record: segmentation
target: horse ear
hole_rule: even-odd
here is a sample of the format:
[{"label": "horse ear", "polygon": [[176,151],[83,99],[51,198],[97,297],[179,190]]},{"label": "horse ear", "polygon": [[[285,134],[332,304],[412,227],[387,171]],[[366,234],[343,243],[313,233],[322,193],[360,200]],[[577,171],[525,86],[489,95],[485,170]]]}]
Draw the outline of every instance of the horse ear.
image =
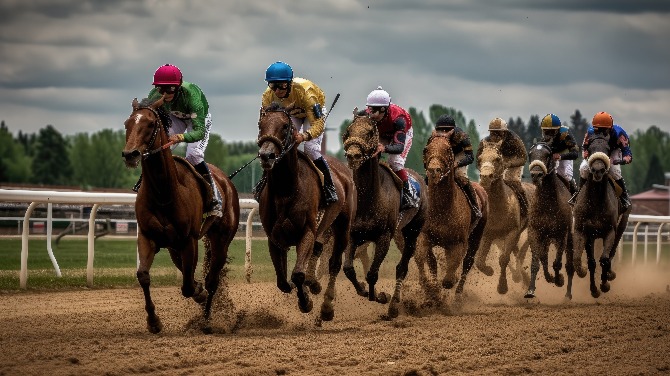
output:
[{"label": "horse ear", "polygon": [[358,107],[356,106],[353,111],[353,114],[354,118],[358,117]]},{"label": "horse ear", "polygon": [[137,99],[138,98],[134,98],[132,102],[132,105],[133,111],[137,110],[139,107],[139,103]]},{"label": "horse ear", "polygon": [[151,108],[155,110],[162,106],[164,103],[165,93],[163,96],[151,104]]}]

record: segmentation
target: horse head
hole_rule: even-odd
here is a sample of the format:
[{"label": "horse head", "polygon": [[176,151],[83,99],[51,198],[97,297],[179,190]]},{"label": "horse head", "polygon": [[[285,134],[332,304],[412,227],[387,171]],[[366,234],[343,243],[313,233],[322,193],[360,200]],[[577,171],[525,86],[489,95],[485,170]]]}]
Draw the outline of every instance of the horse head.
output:
[{"label": "horse head", "polygon": [[358,108],[355,108],[353,112],[354,119],[343,134],[343,145],[348,164],[352,170],[356,170],[365,162],[369,159],[375,157],[375,153],[379,142],[379,133],[377,127],[368,116],[358,112]]},{"label": "horse head", "polygon": [[161,128],[165,128],[169,125],[163,124],[157,110],[164,104],[164,98],[162,97],[153,102],[146,98],[139,102],[136,97],[132,103],[132,111],[129,117],[124,123],[126,134],[126,143],[121,155],[125,160],[126,166],[130,168],[136,168],[139,164],[141,156],[148,156],[148,150],[153,147],[156,142]]},{"label": "horse head", "polygon": [[594,181],[599,182],[607,175],[611,166],[611,162],[609,157],[610,151],[609,140],[609,136],[596,135],[596,136],[592,138],[589,144],[588,151],[589,157],[587,161],[592,178]]},{"label": "horse head", "polygon": [[501,179],[505,168],[503,164],[503,158],[500,150],[503,140],[495,142],[483,140],[481,146],[481,152],[477,159],[477,166],[480,172],[480,183],[484,186],[489,186],[494,180]]},{"label": "horse head", "polygon": [[553,172],[556,164],[553,158],[553,154],[550,147],[547,143],[541,142],[532,146],[528,154],[530,164],[529,165],[529,169],[533,183],[537,185],[541,183],[542,179],[549,174]]},{"label": "horse head", "polygon": [[258,154],[261,160],[261,165],[263,169],[267,171],[271,170],[274,166],[295,144],[296,129],[294,127],[289,112],[293,107],[293,102],[287,107],[282,107],[277,101],[270,105],[261,109],[258,122],[259,132],[257,142],[259,149]]},{"label": "horse head", "polygon": [[430,183],[434,181],[439,183],[442,179],[450,174],[453,170],[455,166],[455,159],[451,145],[449,141],[454,131],[453,129],[447,132],[434,131],[428,141],[426,146],[423,151],[423,162],[426,173]]}]

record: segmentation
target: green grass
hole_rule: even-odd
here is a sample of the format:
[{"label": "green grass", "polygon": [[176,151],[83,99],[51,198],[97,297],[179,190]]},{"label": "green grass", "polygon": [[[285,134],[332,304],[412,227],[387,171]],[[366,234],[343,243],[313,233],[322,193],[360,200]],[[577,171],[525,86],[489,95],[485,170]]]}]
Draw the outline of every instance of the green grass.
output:
[{"label": "green grass", "polygon": [[[80,238],[63,238],[58,245],[52,244],[54,255],[62,272],[62,277],[57,277],[53,266],[47,254],[45,239],[33,239],[29,241],[28,274],[27,286],[29,290],[42,290],[87,288],[86,273],[88,240]],[[136,243],[135,239],[123,240],[108,238],[101,238],[95,241],[93,288],[139,287],[135,274],[136,268]],[[21,238],[0,238],[0,291],[20,290],[19,274],[20,270]],[[255,239],[252,243],[253,282],[273,282],[276,278],[265,239]],[[181,284],[181,275],[172,262],[167,251],[163,249],[158,254],[151,269],[152,286],[177,286]],[[244,259],[245,243],[244,239],[235,239],[229,249],[228,278],[232,283],[245,281]],[[393,275],[399,257],[399,253],[393,242],[380,271],[380,275]],[[660,266],[667,268],[670,264],[670,244],[663,243]],[[632,243],[624,243],[622,262],[616,255],[616,263],[630,264]],[[650,243],[647,250],[648,264],[654,264],[656,259],[656,243]],[[202,274],[201,270],[204,247],[201,241],[196,278],[201,279]],[[639,241],[636,262],[640,264],[644,262],[644,243]],[[295,261],[295,251],[293,247],[289,252],[288,264],[290,269]],[[363,277],[357,262],[356,265],[359,277]],[[415,267],[412,261],[409,267]],[[586,256],[581,258],[585,262]]]}]

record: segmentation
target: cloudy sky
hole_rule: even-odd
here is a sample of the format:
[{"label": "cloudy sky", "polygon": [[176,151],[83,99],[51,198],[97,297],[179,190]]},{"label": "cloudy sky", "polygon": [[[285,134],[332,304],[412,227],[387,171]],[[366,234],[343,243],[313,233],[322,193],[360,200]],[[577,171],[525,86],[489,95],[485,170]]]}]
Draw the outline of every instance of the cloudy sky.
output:
[{"label": "cloudy sky", "polygon": [[[561,0],[513,0],[494,2],[482,0],[363,0],[237,0],[215,1],[152,0],[139,1],[3,0],[0,5],[0,117],[12,132],[36,132],[49,123],[64,134],[92,133],[104,128],[121,129],[129,113],[132,98],[147,95],[155,69],[166,62],[180,66],[186,80],[197,83],[207,94],[216,132],[227,140],[255,140],[260,96],[265,87],[264,73],[267,66],[278,59],[291,64],[297,76],[311,79],[325,90],[329,106],[336,93],[342,95],[329,120],[329,127],[338,128],[356,106],[362,107],[369,92],[380,84],[388,91],[396,104],[425,111],[434,102],[461,110],[468,119],[474,119],[485,136],[490,118],[522,117],[526,122],[531,115],[557,114],[565,122],[578,108],[588,120],[598,111],[607,111],[629,132],[655,125],[669,132],[668,111],[670,104],[670,2],[654,0]],[[327,133],[334,144],[338,131]]]}]

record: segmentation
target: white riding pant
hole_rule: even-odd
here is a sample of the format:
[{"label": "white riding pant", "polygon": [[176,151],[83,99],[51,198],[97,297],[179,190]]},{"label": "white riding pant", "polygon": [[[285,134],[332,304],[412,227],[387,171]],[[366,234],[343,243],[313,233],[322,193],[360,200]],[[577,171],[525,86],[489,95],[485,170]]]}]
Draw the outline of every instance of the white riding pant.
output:
[{"label": "white riding pant", "polygon": [[[322,141],[323,137],[323,133],[317,137],[311,139],[302,143],[304,149],[303,150],[308,157],[314,161],[322,157],[321,148]],[[291,117],[292,122],[299,132],[305,132],[311,128],[311,123],[306,117],[304,118]],[[324,133],[326,126],[324,123]]]},{"label": "white riding pant", "polygon": [[[614,180],[618,180],[622,178],[621,165],[610,164],[609,174]],[[583,159],[580,165],[580,179],[588,179],[589,173],[589,166],[587,160]],[[615,160],[622,160],[622,154],[621,150],[617,148],[610,153],[610,161]]]},{"label": "white riding pant", "polygon": [[404,168],[405,162],[410,149],[412,144],[413,134],[413,129],[411,128],[406,132],[405,145],[403,151],[399,154],[389,154],[387,160],[389,165],[393,171],[398,171]]},{"label": "white riding pant", "polygon": [[555,166],[557,174],[565,178],[568,182],[572,180],[573,178],[573,160],[557,160]]},{"label": "white riding pant", "polygon": [[[205,134],[202,140],[186,144],[186,152],[185,159],[194,166],[204,161],[205,152],[208,142],[212,124],[211,114],[209,112],[205,118]],[[178,117],[171,113],[170,117],[172,125],[169,131],[169,135],[186,133],[193,130],[192,119],[183,119]],[[176,144],[171,148],[173,149],[178,145]]]}]

